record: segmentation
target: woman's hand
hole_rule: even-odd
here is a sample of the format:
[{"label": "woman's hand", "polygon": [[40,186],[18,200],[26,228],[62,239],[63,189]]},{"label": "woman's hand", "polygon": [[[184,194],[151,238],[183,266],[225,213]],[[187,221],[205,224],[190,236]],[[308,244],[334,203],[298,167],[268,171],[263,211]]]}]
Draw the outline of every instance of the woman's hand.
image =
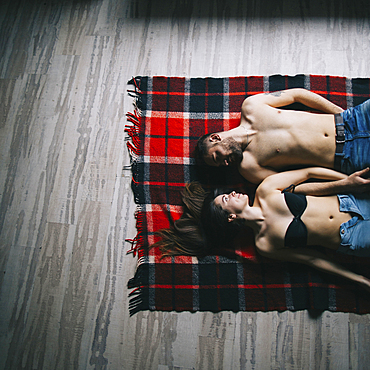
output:
[{"label": "woman's hand", "polygon": [[362,276],[360,280],[358,282],[359,285],[369,293],[370,293],[370,279],[367,278]]},{"label": "woman's hand", "polygon": [[318,250],[309,248],[297,248],[293,249],[285,248],[280,249],[262,248],[257,243],[256,245],[257,251],[263,256],[275,259],[301,263],[305,264],[324,272],[342,277],[360,285],[365,290],[370,293],[370,279],[351,271],[337,263],[328,256]]}]

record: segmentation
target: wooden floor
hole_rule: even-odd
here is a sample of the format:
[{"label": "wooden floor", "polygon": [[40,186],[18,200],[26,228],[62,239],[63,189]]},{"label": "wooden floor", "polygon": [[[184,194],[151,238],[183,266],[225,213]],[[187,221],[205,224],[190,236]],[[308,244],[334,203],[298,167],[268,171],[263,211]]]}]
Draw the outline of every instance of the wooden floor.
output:
[{"label": "wooden floor", "polygon": [[215,76],[290,74],[327,74],[354,77],[370,77],[370,15],[367,1],[307,0],[282,1],[246,0],[141,0],[2,0],[0,7],[0,198],[0,264],[0,369],[297,369],[370,369],[370,315],[325,312],[317,315],[308,312],[230,313],[195,313],[141,312],[129,318],[126,282],[134,275],[136,259],[126,253],[130,246],[124,240],[135,236],[135,206],[130,188],[131,174],[124,167],[130,163],[125,142],[125,113],[134,109],[126,91],[126,82],[134,75]]}]

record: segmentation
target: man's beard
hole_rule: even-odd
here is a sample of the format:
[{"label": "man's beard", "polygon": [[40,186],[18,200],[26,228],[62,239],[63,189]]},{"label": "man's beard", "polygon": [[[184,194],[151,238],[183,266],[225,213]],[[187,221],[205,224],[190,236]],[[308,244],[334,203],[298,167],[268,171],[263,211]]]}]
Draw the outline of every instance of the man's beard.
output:
[{"label": "man's beard", "polygon": [[241,163],[241,162],[243,158],[243,152],[240,146],[233,138],[229,137],[230,138],[225,138],[222,142],[222,144],[226,150],[230,152],[228,156],[228,161],[229,165],[231,165],[235,166]]}]

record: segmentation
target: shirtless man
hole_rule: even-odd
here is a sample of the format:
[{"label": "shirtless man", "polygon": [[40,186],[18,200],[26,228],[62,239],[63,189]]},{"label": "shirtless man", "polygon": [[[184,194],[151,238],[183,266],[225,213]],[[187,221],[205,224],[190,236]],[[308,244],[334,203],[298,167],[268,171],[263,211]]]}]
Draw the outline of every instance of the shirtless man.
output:
[{"label": "shirtless man", "polygon": [[[242,105],[240,126],[230,130],[206,135],[199,139],[197,147],[198,156],[209,166],[220,166],[237,165],[241,175],[251,182],[257,184],[270,175],[291,168],[306,166],[317,166],[331,168],[349,174],[370,166],[370,100],[357,107],[344,110],[319,95],[304,89],[297,88],[272,93],[260,94],[246,98]],[[361,139],[357,140],[344,140],[354,136],[350,128],[359,124],[353,120],[355,115],[367,118],[367,122],[361,122],[365,127],[359,127]],[[278,109],[296,102],[301,103],[313,109],[324,113],[315,113]],[[359,148],[351,148],[357,141],[362,141]],[[355,150],[356,158],[351,158],[351,150]]]}]

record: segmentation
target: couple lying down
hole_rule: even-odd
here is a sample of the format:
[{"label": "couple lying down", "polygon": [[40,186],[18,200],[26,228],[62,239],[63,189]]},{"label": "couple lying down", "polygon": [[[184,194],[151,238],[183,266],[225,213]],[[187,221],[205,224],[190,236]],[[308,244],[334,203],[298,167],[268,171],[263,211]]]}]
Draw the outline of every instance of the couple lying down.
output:
[{"label": "couple lying down", "polygon": [[[321,246],[341,253],[363,257],[370,257],[370,216],[369,167],[348,176],[326,168],[314,167],[278,173],[268,177],[258,186],[252,206],[248,195],[234,192],[224,193],[216,192],[207,192],[197,183],[187,184],[183,194],[185,210],[181,218],[175,222],[172,228],[159,231],[160,240],[152,246],[159,246],[164,256],[177,255],[185,255],[202,256],[212,253],[212,247],[230,244],[234,236],[243,228],[251,228],[254,233],[256,251],[261,255],[274,259],[302,263],[323,271],[340,276],[358,284],[370,292],[370,279],[350,271],[339,265],[318,249],[310,246]],[[337,181],[344,194],[327,196],[307,195],[305,194],[320,194],[321,182],[303,183],[310,179]]]}]

